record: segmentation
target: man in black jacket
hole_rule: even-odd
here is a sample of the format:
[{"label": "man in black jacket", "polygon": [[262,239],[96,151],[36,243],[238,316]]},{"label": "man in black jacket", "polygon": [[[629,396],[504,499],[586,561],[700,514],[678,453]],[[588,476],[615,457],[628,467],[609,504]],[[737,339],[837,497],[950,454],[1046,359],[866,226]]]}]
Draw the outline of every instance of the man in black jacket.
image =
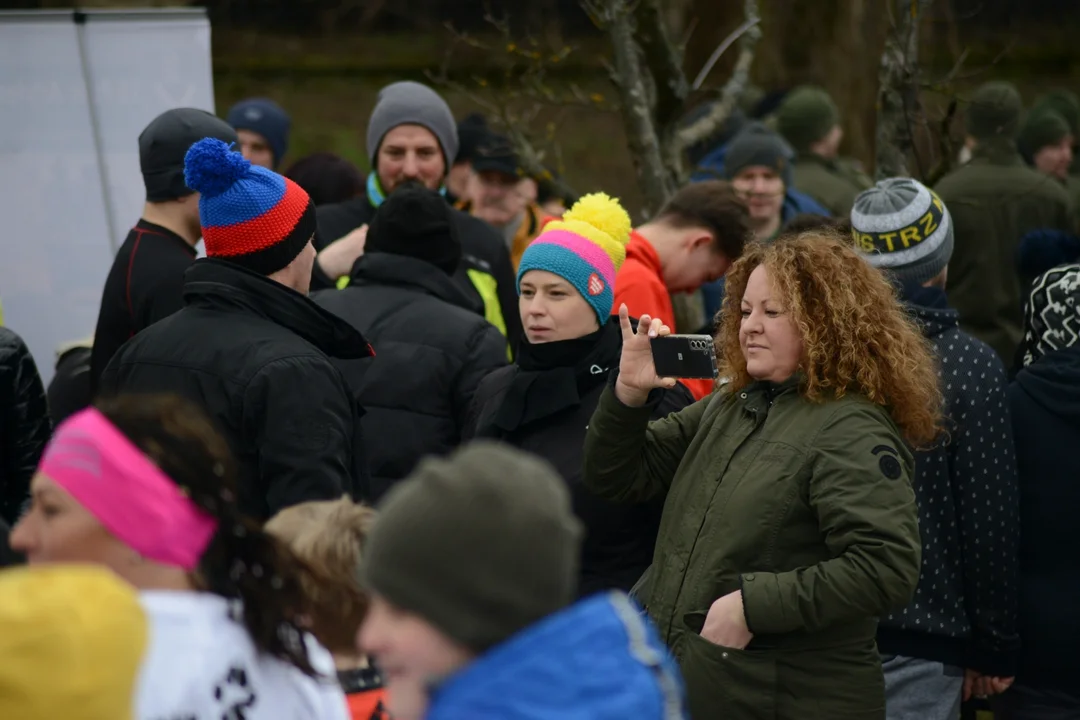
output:
[{"label": "man in black jacket", "polygon": [[[431,190],[443,192],[448,171],[458,152],[458,135],[454,119],[446,102],[430,88],[414,82],[398,82],[381,89],[367,129],[367,150],[373,170],[368,179],[365,195],[351,200],[319,207],[316,248],[319,252],[313,279],[313,289],[332,287],[349,273],[354,261],[363,251],[365,234],[375,212],[389,194],[406,182],[419,182]],[[511,349],[517,346],[522,334],[515,287],[515,279],[507,245],[496,231],[481,220],[456,210],[451,214],[461,242],[461,260],[452,278],[469,300],[471,309],[484,317],[506,335]]]},{"label": "man in black jacket", "polygon": [[452,209],[439,194],[413,182],[398,188],[380,207],[371,222],[364,255],[355,263],[348,288],[315,293],[314,300],[358,329],[379,348],[376,358],[363,362],[347,361],[341,364],[364,411],[363,424],[372,476],[372,500],[377,500],[392,484],[408,475],[423,455],[447,453],[459,444],[470,401],[483,376],[506,363],[506,341],[495,327],[476,314],[452,277],[460,263],[461,247]]},{"label": "man in black jacket", "polygon": [[175,393],[201,404],[227,438],[241,465],[240,502],[242,509],[256,520],[265,520],[283,508],[306,501],[336,499],[346,492],[359,499],[366,495],[359,412],[331,357],[357,359],[371,355],[371,349],[360,333],[307,298],[315,251],[310,242],[315,230],[314,206],[300,186],[267,169],[253,166],[219,140],[207,138],[196,143],[186,156],[186,182],[202,195],[199,202],[202,231],[208,257],[195,262],[185,274],[183,309],[138,334],[117,353],[101,379],[102,392]]},{"label": "man in black jacket", "polygon": [[19,519],[24,504],[29,497],[30,483],[52,431],[43,384],[31,353],[21,337],[9,329],[0,327],[0,519],[12,525]]},{"label": "man in black jacket", "polygon": [[952,720],[959,717],[961,699],[998,691],[1014,677],[1019,641],[1017,630],[1019,520],[1017,474],[1012,431],[1005,395],[1005,366],[989,346],[960,330],[958,313],[947,305],[945,290],[947,267],[953,248],[953,222],[941,198],[915,180],[894,177],[858,195],[851,216],[854,238],[870,263],[888,272],[939,358],[946,432],[937,446],[917,452],[913,484],[918,505],[922,546],[922,569],[913,603],[881,619],[878,637],[886,683],[886,715],[890,720],[913,717],[928,720]]},{"label": "man in black jacket", "polygon": [[184,183],[184,155],[192,144],[204,137],[214,137],[227,142],[237,141],[236,133],[226,122],[205,111],[190,108],[168,110],[153,120],[139,136],[140,165],[146,190],[146,201],[142,215],[119,249],[104,286],[91,356],[89,382],[92,397],[102,373],[117,350],[139,331],[179,310],[182,306],[183,274],[196,258],[195,246],[200,238],[198,195]]}]

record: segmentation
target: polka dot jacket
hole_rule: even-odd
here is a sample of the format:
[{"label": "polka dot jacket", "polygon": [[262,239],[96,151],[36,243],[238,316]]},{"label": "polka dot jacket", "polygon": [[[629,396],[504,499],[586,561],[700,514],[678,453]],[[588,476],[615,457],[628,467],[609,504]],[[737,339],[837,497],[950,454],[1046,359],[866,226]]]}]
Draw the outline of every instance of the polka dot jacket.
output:
[{"label": "polka dot jacket", "polygon": [[1019,523],[1017,474],[1011,425],[1005,393],[1007,372],[991,347],[959,330],[957,313],[945,306],[943,292],[935,307],[907,306],[938,353],[948,432],[934,449],[916,453],[916,470],[913,481],[918,505],[922,548],[921,576],[912,604],[881,619],[878,641],[882,653],[904,655],[969,668],[994,676],[1012,676],[1019,643],[1016,629]]}]

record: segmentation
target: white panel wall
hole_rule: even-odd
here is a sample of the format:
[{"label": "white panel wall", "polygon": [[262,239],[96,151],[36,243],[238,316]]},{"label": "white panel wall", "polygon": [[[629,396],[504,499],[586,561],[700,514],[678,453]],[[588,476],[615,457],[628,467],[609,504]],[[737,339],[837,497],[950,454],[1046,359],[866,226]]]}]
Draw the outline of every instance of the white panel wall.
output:
[{"label": "white panel wall", "polygon": [[59,344],[88,336],[94,331],[102,287],[116,249],[140,214],[144,193],[138,162],[137,135],[154,116],[172,107],[187,106],[213,110],[209,23],[201,10],[151,10],[143,11],[89,11],[77,17],[72,11],[0,12],[0,218],[0,292],[5,324],[26,339],[46,383],[52,377],[55,352]]}]

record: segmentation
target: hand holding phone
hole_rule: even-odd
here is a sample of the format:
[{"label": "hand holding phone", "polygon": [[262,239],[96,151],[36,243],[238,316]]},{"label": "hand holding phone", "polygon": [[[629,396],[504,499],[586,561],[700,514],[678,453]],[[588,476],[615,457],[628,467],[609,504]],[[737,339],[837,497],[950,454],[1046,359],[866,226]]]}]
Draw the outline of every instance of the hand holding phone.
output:
[{"label": "hand holding phone", "polygon": [[639,406],[644,404],[650,391],[655,388],[672,388],[676,382],[675,378],[657,375],[649,340],[670,334],[670,329],[659,320],[644,314],[640,319],[636,331],[631,326],[626,305],[622,304],[619,310],[620,325],[622,330],[623,342],[619,374],[615,387],[615,394],[621,402],[630,406]]}]

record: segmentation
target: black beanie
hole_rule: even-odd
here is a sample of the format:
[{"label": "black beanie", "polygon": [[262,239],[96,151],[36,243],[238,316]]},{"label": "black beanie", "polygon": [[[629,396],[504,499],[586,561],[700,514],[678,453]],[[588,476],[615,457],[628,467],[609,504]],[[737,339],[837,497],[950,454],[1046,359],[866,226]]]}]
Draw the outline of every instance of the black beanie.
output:
[{"label": "black beanie", "polygon": [[195,192],[185,184],[185,155],[192,145],[205,138],[214,138],[229,144],[237,141],[236,132],[228,123],[206,111],[192,108],[176,108],[160,114],[143,130],[138,139],[140,162],[148,202],[162,202],[185,197]]},{"label": "black beanie", "polygon": [[394,190],[378,208],[368,230],[364,252],[383,252],[416,258],[431,263],[450,275],[455,273],[461,260],[462,248],[451,205],[439,194],[416,183],[407,183]]},{"label": "black beanie", "polygon": [[538,621],[569,606],[576,596],[583,529],[573,512],[567,484],[546,461],[506,445],[485,441],[470,443],[448,457],[423,460],[409,477],[395,486],[378,504],[379,515],[368,537],[359,573],[364,585],[402,610],[415,613],[452,639],[479,654],[499,644]]},{"label": "black beanie", "polygon": [[774,170],[782,179],[786,188],[792,188],[792,163],[794,156],[794,150],[780,135],[766,127],[763,123],[755,121],[746,125],[731,142],[726,152],[724,169],[727,180],[731,180],[746,168],[754,166],[768,167]]}]

